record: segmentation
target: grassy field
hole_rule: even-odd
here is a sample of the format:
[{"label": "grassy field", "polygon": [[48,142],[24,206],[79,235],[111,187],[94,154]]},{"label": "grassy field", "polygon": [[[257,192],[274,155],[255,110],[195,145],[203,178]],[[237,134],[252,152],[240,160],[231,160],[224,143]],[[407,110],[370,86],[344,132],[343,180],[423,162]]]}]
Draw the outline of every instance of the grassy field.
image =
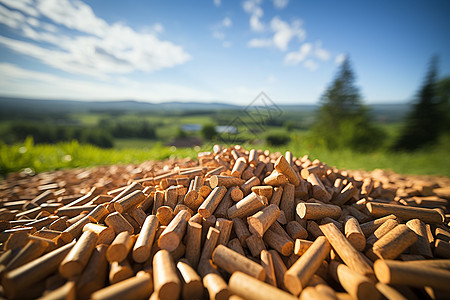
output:
[{"label": "grassy field", "polygon": [[[164,147],[161,143],[147,143],[141,140],[125,141],[116,149],[103,149],[88,145],[81,145],[77,142],[61,143],[50,145],[34,145],[30,138],[25,143],[12,145],[0,144],[0,174],[4,176],[8,173],[23,170],[27,168],[35,172],[41,172],[58,169],[82,167],[89,167],[100,165],[138,163],[148,160],[160,160],[172,157],[196,157],[199,151],[209,151],[212,144],[203,147],[187,148]],[[437,146],[410,153],[395,153],[383,151],[372,153],[358,153],[350,150],[334,151],[317,148],[311,148],[299,139],[293,139],[289,144],[279,147],[272,147],[264,144],[252,145],[244,145],[245,148],[268,149],[273,152],[278,151],[283,152],[289,149],[296,156],[300,157],[306,154],[312,159],[317,158],[331,166],[335,166],[342,169],[358,169],[371,170],[379,168],[392,170],[399,173],[406,174],[441,175],[450,177],[450,161],[448,157],[449,141],[443,141]]]}]

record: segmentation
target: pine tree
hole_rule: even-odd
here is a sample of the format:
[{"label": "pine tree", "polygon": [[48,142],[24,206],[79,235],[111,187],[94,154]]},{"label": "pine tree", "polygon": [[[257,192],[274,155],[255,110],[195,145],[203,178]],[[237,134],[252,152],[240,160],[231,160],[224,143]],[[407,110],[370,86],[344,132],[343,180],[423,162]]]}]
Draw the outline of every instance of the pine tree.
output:
[{"label": "pine tree", "polygon": [[438,96],[437,89],[438,58],[435,55],[430,62],[429,68],[422,86],[418,93],[417,98],[410,113],[407,117],[405,126],[402,131],[394,146],[395,150],[413,150],[435,143],[440,135],[443,125],[443,115],[440,110],[441,102]]},{"label": "pine tree", "polygon": [[359,90],[355,83],[355,76],[348,57],[342,64],[333,81],[321,97],[320,102],[321,106],[316,117],[312,130],[312,139],[315,144],[321,144],[329,149],[346,148],[351,148],[355,150],[362,151],[372,150],[381,145],[381,141],[384,136],[383,132],[373,126],[370,121],[369,109],[362,102],[362,98]]}]

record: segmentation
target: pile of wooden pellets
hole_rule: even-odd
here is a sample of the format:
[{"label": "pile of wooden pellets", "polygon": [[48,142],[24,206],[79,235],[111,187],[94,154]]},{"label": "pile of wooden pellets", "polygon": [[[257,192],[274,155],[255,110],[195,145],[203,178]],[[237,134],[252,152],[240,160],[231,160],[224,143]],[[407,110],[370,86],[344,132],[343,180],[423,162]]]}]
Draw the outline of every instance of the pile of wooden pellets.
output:
[{"label": "pile of wooden pellets", "polygon": [[252,149],[248,151],[239,146],[225,148],[215,145],[211,152],[198,153],[198,159],[170,159],[158,162],[148,161],[138,165],[119,165],[57,171],[32,175],[26,172],[10,174],[0,182],[0,298],[17,299],[269,299],[448,299],[450,295],[450,237],[449,216],[450,182],[449,178],[403,176],[388,171],[376,170],[371,172],[340,170],[307,156],[297,157],[290,152],[280,153]]}]

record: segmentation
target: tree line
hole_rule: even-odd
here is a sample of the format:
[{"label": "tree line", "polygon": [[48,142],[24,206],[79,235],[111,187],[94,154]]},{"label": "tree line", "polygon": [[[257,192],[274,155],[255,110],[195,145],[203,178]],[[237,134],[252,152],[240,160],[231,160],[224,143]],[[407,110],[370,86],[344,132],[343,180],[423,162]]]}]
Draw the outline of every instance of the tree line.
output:
[{"label": "tree line", "polygon": [[77,140],[81,143],[90,144],[105,148],[112,148],[114,145],[114,138],[133,138],[152,139],[156,138],[155,126],[147,121],[143,120],[128,121],[104,119],[99,122],[97,126],[77,125],[61,125],[50,122],[24,121],[24,120],[9,123],[7,127],[0,132],[0,140],[7,143],[23,142],[28,136],[32,136],[35,143],[46,143],[50,144],[65,141]]},{"label": "tree line", "polygon": [[[308,138],[311,143],[317,146],[322,146],[332,150],[344,148],[350,148],[357,151],[374,151],[383,145],[387,134],[372,122],[367,105],[363,105],[361,93],[355,83],[355,74],[351,66],[350,60],[347,58],[341,65],[334,79],[320,99],[320,106]],[[407,117],[399,136],[389,149],[399,151],[409,151],[414,150],[435,144],[441,136],[450,133],[450,77],[438,79],[438,58],[433,56],[423,83],[412,103],[412,108]]]}]

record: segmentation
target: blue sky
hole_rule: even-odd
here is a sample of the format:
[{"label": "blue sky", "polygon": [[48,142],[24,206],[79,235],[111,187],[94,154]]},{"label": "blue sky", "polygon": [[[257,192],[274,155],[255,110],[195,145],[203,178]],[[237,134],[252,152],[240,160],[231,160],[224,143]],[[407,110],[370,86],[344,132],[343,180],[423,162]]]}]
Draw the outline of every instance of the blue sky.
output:
[{"label": "blue sky", "polygon": [[156,102],[175,100],[190,101],[216,101],[246,104],[263,90],[277,103],[292,104],[316,103],[326,87],[331,82],[342,59],[349,54],[357,77],[357,83],[367,103],[408,101],[414,96],[424,77],[430,57],[434,54],[440,55],[440,76],[450,76],[450,2],[437,0],[365,1],[344,1],[252,0],[236,1],[214,0],[194,1],[30,0],[0,0],[0,95],[47,99],[116,100],[131,99]]}]

